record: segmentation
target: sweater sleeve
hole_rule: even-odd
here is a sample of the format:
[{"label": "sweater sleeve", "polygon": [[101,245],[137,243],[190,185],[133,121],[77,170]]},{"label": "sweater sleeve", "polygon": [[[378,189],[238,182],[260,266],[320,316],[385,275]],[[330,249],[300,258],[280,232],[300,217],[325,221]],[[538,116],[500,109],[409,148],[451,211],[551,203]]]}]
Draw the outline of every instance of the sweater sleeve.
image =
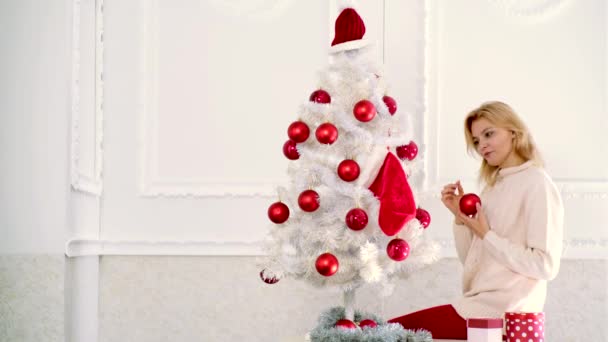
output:
[{"label": "sweater sleeve", "polygon": [[472,242],[473,234],[469,228],[464,225],[460,225],[453,222],[453,232],[455,244],[456,249],[459,260],[463,266],[467,256]]},{"label": "sweater sleeve", "polygon": [[500,236],[491,230],[484,236],[483,243],[486,250],[501,263],[513,271],[529,277],[537,279],[550,280],[556,277],[559,270],[563,239],[563,204],[558,189],[548,178],[544,178],[531,186],[523,203],[523,222],[526,233],[526,245],[512,242],[508,238]]}]

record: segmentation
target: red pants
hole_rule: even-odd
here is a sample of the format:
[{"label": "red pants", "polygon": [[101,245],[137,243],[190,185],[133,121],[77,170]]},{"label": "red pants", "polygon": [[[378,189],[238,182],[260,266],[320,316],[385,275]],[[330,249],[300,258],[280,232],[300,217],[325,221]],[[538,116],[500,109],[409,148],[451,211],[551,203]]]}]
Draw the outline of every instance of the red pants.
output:
[{"label": "red pants", "polygon": [[451,305],[443,305],[426,309],[388,320],[391,323],[400,323],[404,328],[412,330],[423,329],[429,331],[434,339],[458,339],[467,340],[467,323],[465,319],[461,317]]}]

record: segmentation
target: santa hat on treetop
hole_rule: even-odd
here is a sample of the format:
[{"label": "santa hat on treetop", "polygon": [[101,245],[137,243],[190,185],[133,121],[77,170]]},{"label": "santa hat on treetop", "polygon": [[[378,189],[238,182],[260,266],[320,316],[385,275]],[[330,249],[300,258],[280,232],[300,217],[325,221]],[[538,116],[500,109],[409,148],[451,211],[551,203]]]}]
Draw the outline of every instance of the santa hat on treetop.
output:
[{"label": "santa hat on treetop", "polygon": [[368,45],[369,41],[363,38],[365,31],[365,25],[362,19],[354,8],[348,7],[342,10],[335,22],[335,35],[331,45],[330,52],[334,53],[342,51],[358,49]]}]

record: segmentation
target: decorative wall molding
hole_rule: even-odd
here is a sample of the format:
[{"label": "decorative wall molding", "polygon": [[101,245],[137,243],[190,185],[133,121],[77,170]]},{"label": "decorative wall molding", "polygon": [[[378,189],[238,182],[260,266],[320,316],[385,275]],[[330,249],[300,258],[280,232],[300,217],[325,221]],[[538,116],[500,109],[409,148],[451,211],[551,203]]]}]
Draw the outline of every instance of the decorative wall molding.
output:
[{"label": "decorative wall molding", "polygon": [[[139,184],[139,194],[148,197],[164,196],[169,197],[200,197],[251,196],[270,197],[274,196],[277,185],[286,183],[286,180],[240,181],[221,179],[176,179],[160,178],[158,170],[158,121],[159,115],[156,101],[159,95],[158,73],[159,25],[159,0],[143,2],[143,23],[141,32],[144,43],[141,57],[143,69],[140,73],[141,77],[141,96],[140,111],[138,119],[138,140],[137,145]],[[269,10],[265,7],[250,8],[244,12],[254,12],[261,16],[266,11],[283,11],[292,0],[277,1]],[[221,2],[221,7],[231,8],[237,5]],[[213,3],[220,6],[219,2]]]},{"label": "decorative wall molding", "polygon": [[[436,0],[426,0],[426,45],[425,49],[426,59],[425,69],[426,79],[424,94],[427,105],[424,115],[424,144],[421,149],[423,152],[425,175],[423,183],[423,190],[419,196],[426,198],[440,198],[440,191],[444,185],[455,180],[442,177],[439,173],[439,163],[441,159],[439,148],[439,128],[441,124],[441,118],[439,114],[442,96],[439,86],[442,82],[440,72],[441,42],[438,38],[440,26],[439,19],[440,3]],[[597,180],[593,179],[564,179],[554,178],[553,180],[559,188],[564,200],[576,199],[591,200],[602,200],[608,198],[608,182],[604,179]],[[530,14],[539,12],[539,7],[546,10],[561,7],[567,0],[522,1],[498,0],[487,0],[493,3],[499,4],[513,9],[517,8],[524,9]]]},{"label": "decorative wall molding", "polygon": [[74,257],[98,255],[166,255],[219,256],[252,256],[263,255],[261,242],[224,242],[202,241],[172,241],[168,240],[160,241],[132,240],[104,240],[81,238],[69,240],[66,244],[66,256],[70,257]]},{"label": "decorative wall molding", "polygon": [[102,151],[103,131],[103,0],[95,0],[95,34],[94,69],[90,71],[95,74],[95,85],[93,90],[95,94],[95,106],[94,110],[95,116],[95,134],[94,165],[92,174],[83,173],[81,169],[81,156],[79,150],[81,142],[80,125],[81,108],[80,95],[83,86],[80,81],[81,61],[80,31],[81,27],[81,0],[74,0],[73,5],[72,40],[72,88],[71,119],[71,165],[70,169],[71,177],[71,185],[74,190],[98,196],[102,194],[102,181],[103,155]]},{"label": "decorative wall molding", "polygon": [[[199,241],[182,241],[160,240],[155,241],[143,240],[102,240],[82,238],[76,238],[67,241],[65,253],[67,257],[97,256],[108,255],[124,255],[139,256],[143,255],[166,256],[266,256],[261,242]],[[563,241],[563,254],[566,259],[608,259],[608,239],[602,238],[574,237]],[[442,247],[442,257],[451,257],[455,256],[454,242],[452,238],[433,238]]]},{"label": "decorative wall molding", "polygon": [[487,0],[492,4],[497,6],[503,9],[507,15],[522,17],[532,17],[537,18],[556,13],[568,0]]}]

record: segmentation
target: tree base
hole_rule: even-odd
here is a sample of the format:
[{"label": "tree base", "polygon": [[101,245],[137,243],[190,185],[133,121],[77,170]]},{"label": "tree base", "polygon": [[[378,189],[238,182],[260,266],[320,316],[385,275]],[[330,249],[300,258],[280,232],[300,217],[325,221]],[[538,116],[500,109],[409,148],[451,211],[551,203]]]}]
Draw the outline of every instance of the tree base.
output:
[{"label": "tree base", "polygon": [[373,320],[377,323],[377,327],[373,328],[363,328],[358,327],[354,329],[335,328],[335,323],[346,316],[344,307],[333,307],[322,313],[318,320],[318,324],[309,334],[309,340],[312,342],[433,342],[431,333],[422,329],[415,331],[404,329],[399,323],[388,323],[376,315],[360,312],[355,310],[355,324],[365,319],[369,319]]}]

